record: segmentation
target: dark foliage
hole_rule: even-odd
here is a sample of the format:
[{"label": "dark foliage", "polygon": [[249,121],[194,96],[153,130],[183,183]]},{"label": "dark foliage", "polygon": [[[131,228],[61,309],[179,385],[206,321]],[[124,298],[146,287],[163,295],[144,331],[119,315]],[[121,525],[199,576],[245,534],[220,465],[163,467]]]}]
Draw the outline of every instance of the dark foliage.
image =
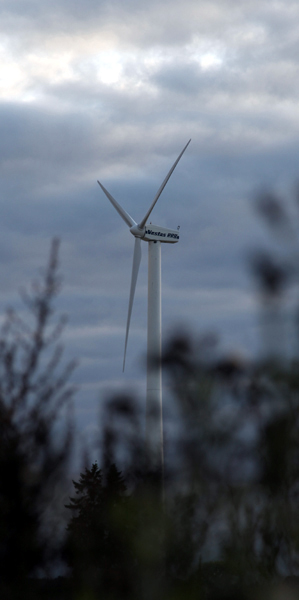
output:
[{"label": "dark foliage", "polygon": [[122,598],[131,597],[134,574],[137,565],[133,566],[131,546],[133,539],[135,519],[131,510],[130,499],[126,494],[126,486],[123,477],[114,464],[110,465],[104,475],[95,462],[90,469],[85,468],[78,481],[73,481],[76,494],[65,507],[73,513],[68,525],[68,535],[66,547],[66,558],[72,570],[72,580],[73,588],[79,596],[87,593],[95,597],[100,596],[104,591],[108,596],[116,591]]},{"label": "dark foliage", "polygon": [[[274,354],[272,344],[263,359],[249,364],[237,356],[220,354],[215,338],[207,336],[196,342],[182,333],[170,339],[164,349],[163,362],[165,376],[172,391],[172,399],[165,407],[165,458],[163,490],[160,474],[148,472],[144,448],[144,413],[134,399],[120,395],[109,400],[103,410],[99,448],[99,462],[85,468],[73,484],[75,492],[66,506],[69,517],[65,540],[53,539],[47,508],[53,486],[63,486],[71,443],[71,428],[57,434],[57,418],[74,391],[67,384],[73,365],[60,370],[61,349],[55,343],[61,332],[62,322],[49,333],[48,326],[52,313],[52,302],[59,288],[57,276],[57,246],[55,242],[43,283],[33,288],[33,295],[24,299],[33,316],[33,330],[10,310],[0,338],[0,589],[2,598],[54,598],[68,600],[158,600],[291,599],[299,597],[299,365],[296,353],[291,359],[284,351],[281,338]],[[261,296],[263,310],[275,309],[271,316],[280,317],[290,288],[296,305],[298,268],[291,247],[289,253],[285,249],[283,258],[258,252],[252,266]],[[277,236],[293,244],[292,223],[278,198],[268,195],[259,204],[260,211]],[[69,577],[36,579],[37,572],[44,573],[59,558],[69,566]],[[294,315],[294,332],[298,323]],[[55,351],[48,355],[52,343]]]},{"label": "dark foliage", "polygon": [[69,401],[74,391],[68,382],[74,364],[60,368],[62,349],[58,343],[63,321],[51,327],[53,303],[60,284],[57,269],[58,242],[54,240],[48,266],[41,281],[33,285],[31,294],[24,294],[24,301],[32,316],[32,325],[29,319],[25,322],[14,311],[9,310],[0,334],[0,564],[0,592],[3,599],[33,597],[32,577],[50,567],[57,554],[55,531],[48,525],[51,496],[64,477],[72,441],[70,419],[64,431],[60,425],[60,444],[56,443],[59,436],[56,426],[61,413]]},{"label": "dark foliage", "polygon": [[[100,456],[104,471],[120,459],[127,487],[121,494],[104,494],[109,485],[96,465],[84,474],[98,473],[100,501],[95,525],[88,528],[90,554],[85,567],[80,561],[80,543],[73,568],[75,581],[80,570],[80,590],[88,589],[91,597],[174,600],[199,598],[208,600],[241,598],[271,597],[274,589],[277,598],[297,597],[297,578],[299,574],[299,392],[298,359],[286,359],[285,353],[271,355],[272,347],[265,358],[249,365],[236,356],[220,356],[214,339],[206,335],[194,348],[190,338],[181,334],[168,341],[164,352],[163,365],[173,391],[172,404],[167,407],[165,479],[163,495],[159,481],[145,470],[141,422],[138,406],[132,399],[119,397],[110,401],[102,419],[103,441]],[[274,317],[278,317],[288,290],[297,283],[293,256],[285,255],[283,261],[261,252],[254,259],[253,269],[265,308],[275,306]],[[281,237],[291,239],[291,223],[278,200],[270,195],[259,205],[263,216]],[[81,500],[73,499],[70,507],[82,519],[81,504],[89,484],[83,489],[78,486],[87,480],[83,479],[75,484]],[[87,571],[91,564],[96,565],[97,575],[93,580]],[[95,535],[98,545],[91,547],[96,526],[100,528]],[[105,540],[113,540],[111,555]],[[73,517],[70,523],[70,533],[76,522]],[[122,508],[114,512],[115,503]],[[93,512],[89,508],[84,520]]]}]

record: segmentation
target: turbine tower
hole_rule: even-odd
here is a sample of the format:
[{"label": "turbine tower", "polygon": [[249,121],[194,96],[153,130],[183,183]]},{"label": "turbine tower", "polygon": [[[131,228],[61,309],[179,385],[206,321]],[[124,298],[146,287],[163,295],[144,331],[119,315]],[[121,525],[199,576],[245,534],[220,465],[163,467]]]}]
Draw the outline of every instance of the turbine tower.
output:
[{"label": "turbine tower", "polygon": [[141,258],[141,241],[148,242],[148,309],[147,332],[147,382],[146,405],[146,449],[148,465],[151,470],[163,473],[163,431],[162,408],[162,383],[161,360],[161,243],[176,243],[180,240],[178,231],[147,224],[148,219],[154,207],[169,179],[191,140],[189,140],[171,168],[159,189],[150,207],[141,221],[137,223],[119,204],[98,180],[98,183],[105,194],[129,228],[131,233],[135,238],[130,291],[123,364],[123,372],[125,367],[126,354],[133,302]]}]

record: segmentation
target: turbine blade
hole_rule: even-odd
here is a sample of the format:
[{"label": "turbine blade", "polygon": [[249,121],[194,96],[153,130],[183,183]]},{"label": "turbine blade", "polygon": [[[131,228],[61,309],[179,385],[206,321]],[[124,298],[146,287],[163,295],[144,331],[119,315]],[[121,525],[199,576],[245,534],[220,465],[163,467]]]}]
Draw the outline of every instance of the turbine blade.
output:
[{"label": "turbine blade", "polygon": [[191,139],[190,139],[178,157],[164,180],[157,193],[154,199],[150,208],[138,226],[141,228],[145,227],[146,222],[154,207],[161,194],[167,183],[174,170],[178,163],[188,146],[191,141]]},{"label": "turbine blade", "polygon": [[114,207],[125,222],[129,227],[136,225],[136,223],[134,220],[119,204],[106,189],[99,181],[97,181],[103,191]]},{"label": "turbine blade", "polygon": [[128,338],[132,309],[134,298],[136,285],[139,269],[141,258],[141,238],[135,238],[135,242],[133,260],[132,269],[131,284],[129,302],[127,322],[126,331],[125,346],[124,351],[123,370],[124,372],[125,366],[126,353]]}]

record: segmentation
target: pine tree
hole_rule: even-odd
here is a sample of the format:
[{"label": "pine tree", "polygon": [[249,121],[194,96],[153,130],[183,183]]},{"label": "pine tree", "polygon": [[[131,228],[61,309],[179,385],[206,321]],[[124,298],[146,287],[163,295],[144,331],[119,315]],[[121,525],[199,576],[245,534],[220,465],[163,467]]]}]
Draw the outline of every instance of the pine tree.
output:
[{"label": "pine tree", "polygon": [[95,510],[101,505],[103,493],[102,476],[102,472],[99,468],[96,462],[95,462],[90,469],[85,468],[85,472],[80,474],[80,478],[78,482],[73,480],[73,484],[75,488],[77,496],[70,498],[70,504],[66,505],[67,508],[78,513],[74,514],[68,526],[68,530],[71,531],[79,523],[84,521],[89,522],[94,510]]},{"label": "pine tree", "polygon": [[104,478],[102,471],[95,462],[90,469],[85,468],[78,481],[72,481],[77,495],[70,498],[70,503],[65,506],[73,513],[67,528],[68,533],[67,546],[67,559],[72,571],[74,584],[85,591],[90,590],[95,593],[111,587],[111,583],[123,577],[119,574],[124,571],[123,564],[126,559],[127,549],[124,542],[125,514],[125,508],[127,500],[125,480],[114,464],[110,465]]}]

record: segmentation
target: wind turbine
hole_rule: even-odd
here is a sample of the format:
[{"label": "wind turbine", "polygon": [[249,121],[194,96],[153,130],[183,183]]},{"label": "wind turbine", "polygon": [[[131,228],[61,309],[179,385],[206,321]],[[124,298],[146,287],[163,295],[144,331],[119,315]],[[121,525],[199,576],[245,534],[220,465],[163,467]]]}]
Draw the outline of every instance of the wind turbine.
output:
[{"label": "wind turbine", "polygon": [[148,309],[147,332],[147,382],[146,405],[146,449],[150,468],[155,471],[163,472],[163,431],[162,408],[162,382],[161,359],[161,243],[176,243],[180,240],[178,230],[167,229],[147,223],[149,216],[174,170],[189,144],[190,139],[176,160],[161,185],[150,207],[141,221],[137,223],[119,204],[98,180],[98,183],[105,194],[129,228],[131,233],[135,238],[130,291],[124,351],[123,368],[124,372],[128,338],[135,291],[141,258],[141,241],[148,242]]}]

